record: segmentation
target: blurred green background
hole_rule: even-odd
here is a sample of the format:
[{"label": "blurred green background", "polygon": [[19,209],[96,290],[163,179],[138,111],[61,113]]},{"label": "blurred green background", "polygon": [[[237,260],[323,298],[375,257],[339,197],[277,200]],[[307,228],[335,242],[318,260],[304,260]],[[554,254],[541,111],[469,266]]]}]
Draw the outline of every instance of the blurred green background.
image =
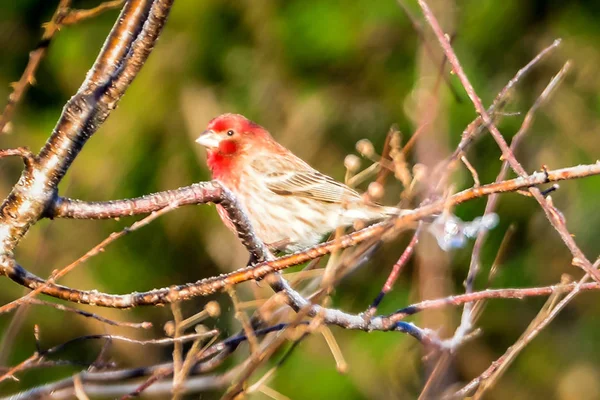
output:
[{"label": "blurred green background", "polygon": [[[425,27],[425,44],[395,0],[243,0],[177,1],[156,49],[118,107],[80,154],[60,187],[61,195],[88,200],[105,200],[137,196],[209,179],[204,152],[193,141],[212,117],[224,112],[242,113],[269,129],[278,140],[318,169],[340,180],[344,177],[343,159],[361,138],[369,138],[380,152],[390,125],[397,122],[406,141],[417,128],[425,126],[409,161],[431,166],[451,152],[475,112],[455,76],[444,70],[445,81],[437,85],[441,59],[437,44]],[[499,128],[508,139],[518,130],[525,112],[551,78],[568,59],[574,63],[566,80],[542,110],[516,154],[529,171],[595,162],[600,152],[600,3],[596,1],[439,1],[430,2],[449,34],[468,76],[486,105],[516,72],[554,39],[563,38],[563,43],[520,84],[506,111],[522,114],[505,117]],[[117,242],[63,279],[63,285],[112,293],[126,293],[193,281],[243,266],[248,256],[233,234],[223,227],[212,205],[180,208]],[[350,368],[345,375],[340,374],[322,336],[316,334],[301,344],[268,385],[292,399],[329,398],[414,398],[420,391],[428,372],[422,363],[423,349],[414,339],[398,333],[362,333],[332,328]],[[600,303],[595,292],[580,295],[518,358],[488,396],[494,398],[600,399]],[[59,31],[36,76],[37,80],[18,109],[9,134],[0,136],[0,147],[28,146],[35,151],[43,145],[67,101],[78,89],[119,12],[113,11]],[[502,195],[498,210],[500,222],[485,245],[479,287],[484,288],[491,262],[509,225],[517,229],[493,287],[541,286],[559,282],[562,274],[582,275],[570,265],[572,258],[533,200],[514,194]],[[141,338],[162,336],[162,325],[172,317],[169,308],[94,311],[113,319],[153,321],[155,328],[149,332],[108,328],[98,322],[34,305],[23,312],[14,337],[7,332],[14,314],[0,315],[1,365],[14,365],[34,352],[33,324],[40,326],[42,345],[49,347],[81,334],[113,332]],[[76,259],[110,233],[133,222],[133,218],[119,221],[41,221],[31,230],[16,252],[19,263],[42,277]],[[483,334],[459,350],[446,383],[466,382],[480,373],[519,337],[544,303],[544,299],[490,301],[480,322]],[[472,245],[445,254],[425,236],[414,259],[380,309],[383,314],[419,300],[462,292]],[[12,82],[18,80],[41,35],[40,25],[51,18],[58,0],[0,1],[0,106],[4,106]],[[553,197],[585,253],[594,260],[598,253],[600,179],[564,182]],[[371,263],[341,283],[333,299],[334,306],[353,312],[364,310],[378,292],[406,239],[386,244]],[[122,367],[147,365],[170,359],[170,349],[113,344],[110,358]],[[467,153],[484,183],[494,180],[500,165],[498,148],[487,135]],[[22,375],[22,381],[0,385],[1,395],[72,374],[72,368],[37,369]],[[462,310],[453,308],[417,316],[413,321],[448,336],[455,330]],[[5,197],[23,168],[17,159],[1,160],[0,191]],[[238,330],[227,295],[217,295],[224,315],[210,324],[229,334]],[[91,363],[103,344],[90,343],[60,357]],[[0,281],[0,302],[5,303],[25,293],[21,287],[4,279]],[[455,210],[463,220],[481,215],[486,201],[474,201]],[[473,185],[470,174],[461,167],[453,177],[455,191]],[[390,180],[386,204],[397,203],[400,184]],[[184,304],[186,315],[200,308],[206,298]],[[74,1],[75,8],[92,8],[98,1]],[[250,283],[239,292],[242,299],[253,299]],[[407,7],[420,19],[416,2],[406,0]],[[243,348],[237,361],[247,356]]]}]

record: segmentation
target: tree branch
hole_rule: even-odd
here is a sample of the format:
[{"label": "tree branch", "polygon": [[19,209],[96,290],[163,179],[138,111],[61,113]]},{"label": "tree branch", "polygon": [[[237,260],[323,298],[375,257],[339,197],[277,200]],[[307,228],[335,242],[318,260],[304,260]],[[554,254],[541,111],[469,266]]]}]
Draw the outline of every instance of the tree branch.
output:
[{"label": "tree branch", "polygon": [[[404,229],[414,222],[441,212],[448,207],[452,207],[473,199],[483,197],[491,194],[515,191],[546,183],[600,174],[600,161],[595,164],[583,165],[551,171],[536,172],[528,176],[468,189],[458,193],[446,199],[442,199],[407,212],[402,215],[297,253],[266,261],[219,276],[208,278],[192,283],[144,292],[121,295],[113,295],[92,291],[82,291],[55,284],[51,284],[22,268],[9,257],[4,256],[0,262],[11,265],[6,274],[12,280],[31,289],[46,285],[42,293],[54,297],[76,302],[106,307],[119,308],[164,304],[212,294],[221,290],[230,285],[234,285],[251,280],[261,279],[271,274],[325,255],[337,250],[354,246],[370,238],[380,237],[392,231]],[[147,196],[143,208],[137,209],[134,203],[128,203],[131,207],[127,208],[128,215],[153,211],[151,199],[160,199],[164,192]],[[257,254],[265,256],[270,253],[250,231],[240,234],[249,236],[257,248]],[[245,218],[243,213],[231,203],[222,203],[229,212],[233,212],[238,225]],[[190,194],[189,187],[171,191],[170,197],[176,193]],[[101,203],[93,203],[96,210],[102,210]],[[86,205],[81,202],[72,204]],[[109,208],[111,203],[107,202]]]},{"label": "tree branch", "polygon": [[[519,163],[514,154],[497,128],[468,79],[449,41],[425,0],[417,0],[420,6],[426,19],[434,32],[455,73],[456,73],[478,113],[501,150],[503,159],[507,161],[511,168],[520,176],[524,177],[527,175],[521,164]],[[559,217],[560,213],[543,197],[538,188],[530,188],[529,190],[532,195],[538,202],[544,211],[548,219],[556,230],[567,247],[571,252],[573,256],[573,264],[592,276],[596,281],[600,282],[600,273],[597,269],[593,268],[592,263],[587,259],[566,228],[564,221]]]},{"label": "tree branch", "polygon": [[[86,142],[106,119],[126,90],[151,52],[155,42],[163,27],[173,0],[130,0],[124,7],[94,64],[81,87],[65,106],[62,114],[51,136],[40,152],[32,169],[23,171],[22,176],[0,208],[0,254],[10,254],[31,226],[40,218],[48,204],[56,194],[57,187],[67,170]],[[1,273],[8,273],[9,264],[3,263]]]},{"label": "tree branch", "polygon": [[42,60],[46,54],[55,35],[63,26],[72,25],[81,21],[95,16],[107,10],[118,8],[123,4],[123,0],[118,0],[108,1],[90,10],[73,10],[69,9],[72,0],[60,0],[55,12],[51,20],[43,25],[44,31],[41,40],[35,49],[29,53],[29,60],[19,80],[12,84],[13,90],[8,99],[8,102],[0,115],[0,134],[8,132],[7,124],[10,122],[19,103],[26,93],[29,86],[35,84],[35,74]]},{"label": "tree branch", "polygon": [[179,206],[184,205],[214,203],[223,205],[227,210],[231,220],[236,227],[238,236],[250,253],[254,262],[264,261],[269,252],[265,245],[258,239],[254,232],[250,222],[237,202],[234,195],[217,181],[210,181],[193,184],[189,186],[147,195],[138,198],[101,202],[87,202],[60,197],[56,197],[51,205],[46,210],[44,216],[50,218],[99,219],[117,218],[154,212],[175,203]]}]

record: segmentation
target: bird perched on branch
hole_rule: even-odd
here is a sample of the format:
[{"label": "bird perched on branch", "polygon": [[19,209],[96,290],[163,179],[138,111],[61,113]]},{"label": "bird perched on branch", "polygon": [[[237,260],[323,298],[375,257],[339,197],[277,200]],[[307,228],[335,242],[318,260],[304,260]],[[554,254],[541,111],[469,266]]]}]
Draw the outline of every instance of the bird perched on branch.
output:
[{"label": "bird perched on branch", "polygon": [[[207,148],[207,163],[214,179],[218,180],[233,193],[247,215],[258,237],[270,248],[291,252],[310,247],[320,242],[326,234],[341,226],[350,226],[356,221],[372,221],[399,214],[400,210],[393,207],[386,207],[365,201],[358,192],[313,168],[274,140],[266,129],[238,114],[224,114],[210,121],[207,128],[195,141]],[[227,212],[222,206],[217,205],[219,215],[226,225],[235,232],[235,228],[229,219]]]}]

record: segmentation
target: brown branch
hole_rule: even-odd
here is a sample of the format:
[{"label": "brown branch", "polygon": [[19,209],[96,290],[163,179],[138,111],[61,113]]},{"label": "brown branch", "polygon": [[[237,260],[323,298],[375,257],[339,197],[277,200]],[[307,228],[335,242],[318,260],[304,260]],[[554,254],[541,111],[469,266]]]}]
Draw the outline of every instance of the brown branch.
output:
[{"label": "brown branch", "polygon": [[[368,239],[382,236],[395,228],[402,229],[419,220],[441,212],[448,207],[452,207],[473,199],[496,193],[510,192],[550,182],[583,177],[600,174],[600,162],[589,165],[583,165],[551,171],[537,172],[531,175],[462,191],[446,199],[442,199],[407,212],[400,216],[366,228],[332,241],[321,244],[300,252],[264,262],[223,275],[204,279],[197,282],[139,293],[123,295],[112,295],[91,291],[82,291],[58,285],[49,285],[41,292],[50,296],[76,302],[115,308],[127,308],[139,306],[163,304],[190,299],[199,296],[206,296],[219,291],[230,285],[236,285],[246,281],[264,278],[268,275],[325,255],[337,250],[354,246]],[[4,263],[11,264],[7,276],[16,282],[31,289],[35,289],[47,282],[22,268],[10,258],[5,256]],[[227,204],[228,211],[238,212],[243,217],[243,213]],[[132,212],[149,212],[148,208]]]},{"label": "brown branch", "polygon": [[[113,398],[135,393],[140,384],[135,382],[106,384],[102,383],[98,384],[87,382],[84,378],[85,371],[78,375],[82,382],[81,386],[85,393],[92,398]],[[184,386],[181,390],[182,394],[195,393],[225,388],[230,383],[234,376],[235,368],[223,374],[197,376],[189,378],[184,382]],[[55,383],[35,388],[19,394],[24,395],[27,400],[40,400],[49,398],[51,396],[57,398],[74,398],[74,379],[71,377]],[[151,387],[145,388],[143,392],[145,396],[153,396],[156,398],[170,398],[173,383],[169,380],[163,380],[153,384]],[[6,397],[2,400],[12,399],[12,397]]]},{"label": "brown branch", "polygon": [[13,90],[8,99],[8,103],[0,115],[0,133],[4,133],[8,132],[7,125],[11,120],[18,105],[26,93],[29,86],[35,84],[35,74],[50,45],[55,35],[63,26],[72,25],[86,19],[94,17],[107,10],[118,8],[123,4],[123,0],[118,0],[108,1],[90,10],[74,10],[68,9],[72,0],[60,0],[59,4],[51,20],[43,25],[44,31],[40,42],[35,49],[30,52],[29,56],[29,60],[19,80],[13,84]]},{"label": "brown branch", "polygon": [[154,212],[174,203],[181,205],[216,203],[222,204],[228,211],[231,219],[237,228],[238,236],[251,254],[253,261],[264,261],[268,250],[254,233],[250,222],[238,205],[234,195],[217,181],[197,183],[189,186],[147,195],[137,198],[103,202],[87,202],[60,197],[56,197],[53,203],[47,208],[44,216],[51,218],[102,219],[117,218]]},{"label": "brown branch", "polygon": [[411,240],[395,264],[380,292],[373,302],[369,307],[365,313],[366,316],[370,318],[375,314],[379,305],[385,296],[392,288],[400,274],[401,270],[405,266],[412,255],[418,242],[422,227],[422,223],[420,223]]},{"label": "brown branch", "polygon": [[57,218],[88,219],[104,219],[119,218],[142,214],[148,214],[159,210],[175,202],[181,205],[216,203],[220,201],[223,196],[222,186],[216,181],[199,183],[173,190],[169,190],[131,199],[100,202],[89,202],[61,197],[57,197],[53,203],[48,207],[44,216],[52,219]]},{"label": "brown branch", "polygon": [[[144,367],[106,371],[82,371],[79,375],[82,382],[89,385],[108,386],[113,382],[119,382],[142,377],[149,376],[150,378],[140,385],[136,383],[130,389],[119,393],[129,395],[123,398],[131,398],[143,392],[147,393],[147,389],[159,381],[172,375],[174,367],[172,362]],[[213,370],[223,362],[225,358],[241,343],[248,339],[243,335],[235,335],[211,346],[207,349],[194,355],[195,365],[190,372],[196,374],[204,374]],[[18,394],[23,398],[45,398],[52,393],[62,390],[66,390],[74,384],[72,377],[28,390]],[[280,324],[255,331],[255,335],[262,336],[285,329],[289,324]],[[232,378],[238,373],[234,369],[226,374]]]},{"label": "brown branch", "polygon": [[[491,107],[488,109],[488,113],[492,113],[501,108],[503,103],[504,103],[514,90],[517,84],[530,72],[532,68],[559,46],[561,43],[561,39],[558,39],[538,53],[531,61],[522,68],[518,70],[514,76],[503,88],[498,94],[494,100]],[[457,147],[457,151],[464,151],[469,142],[473,140],[477,134],[473,135],[476,130],[471,129],[461,140],[461,144]],[[483,128],[486,125],[481,125],[481,117],[478,117],[475,123]],[[477,133],[482,132],[484,130],[477,130]]]},{"label": "brown branch", "polygon": [[[165,22],[173,0],[129,0],[123,9],[86,79],[78,91],[65,106],[62,114],[51,136],[36,158],[36,162],[31,171],[25,170],[20,179],[0,208],[0,253],[9,255],[28,230],[41,216],[45,208],[55,195],[57,187],[67,170],[86,142],[106,119],[126,90],[148,57]],[[9,264],[3,263],[1,272],[6,274],[10,268]]]},{"label": "brown branch", "polygon": [[[244,364],[240,373],[236,376],[235,381],[223,396],[222,399],[227,400],[232,400],[238,398],[244,391],[247,381],[258,367],[272,356],[276,350],[280,348],[288,338],[282,331],[276,337],[269,341],[264,340],[256,352],[251,352],[250,356]],[[310,306],[299,310],[290,323],[286,325],[285,330],[298,326],[307,314]]]},{"label": "brown branch", "polygon": [[[509,82],[500,91],[487,111],[488,113],[493,114],[497,119],[501,116],[499,113],[504,106],[511,93],[513,92],[516,86],[533,68],[538,63],[560,45],[561,40],[557,39],[550,45],[545,48],[533,58],[530,62],[520,69],[517,72]],[[438,165],[435,169],[434,176],[443,173],[443,177],[439,181],[444,182],[452,170],[451,166],[461,157],[469,146],[484,132],[485,127],[479,115],[475,120],[470,123],[463,133],[459,144],[454,152],[443,162]]]},{"label": "brown branch", "polygon": [[16,156],[20,157],[23,161],[25,165],[27,171],[31,171],[34,166],[35,162],[35,157],[31,151],[26,147],[17,147],[19,148],[5,149],[0,150],[0,158],[11,156]]},{"label": "brown branch", "polygon": [[119,8],[124,4],[124,0],[109,0],[111,1],[106,1],[91,9],[69,9],[65,16],[59,20],[60,25],[67,26],[75,24],[87,19],[93,18],[106,11]]},{"label": "brown branch", "polygon": [[[481,388],[485,390],[485,384],[490,380],[494,380],[518,354],[527,345],[555,318],[562,309],[582,291],[587,290],[591,287],[598,287],[598,282],[586,283],[590,276],[587,273],[580,281],[574,284],[564,285],[564,287],[569,287],[568,295],[563,298],[559,303],[547,310],[545,314],[540,314],[540,318],[535,320],[526,331],[513,346],[509,347],[503,355],[493,363],[481,374],[460,390],[450,397],[455,398],[464,398],[475,390]],[[597,269],[600,264],[600,259],[592,266]],[[475,398],[480,398],[481,392],[477,392]]]},{"label": "brown branch", "polygon": [[[527,113],[524,118],[521,126],[511,141],[510,150],[514,152],[522,139],[531,127],[536,112],[548,99],[553,92],[564,77],[569,67],[569,63],[566,63],[553,79],[549,83],[536,100]],[[473,291],[475,279],[480,269],[480,253],[487,236],[487,230],[481,230],[478,234],[473,247],[469,269],[465,283],[466,294]],[[472,304],[468,304],[464,307],[460,325],[456,331],[459,336],[465,334],[472,329],[472,324],[471,316],[472,308]],[[493,194],[488,197],[484,213],[486,215],[494,212],[499,198],[498,194]],[[501,182],[505,179],[508,172],[508,163],[505,159],[502,164],[501,169],[495,181],[497,183]]]},{"label": "brown branch", "polygon": [[[520,176],[525,177],[527,173],[519,162],[492,120],[468,79],[449,41],[425,0],[417,0],[420,6],[426,19],[433,30],[445,54],[475,107],[476,111],[481,117],[484,123],[501,150],[503,159],[506,160],[513,170]],[[567,247],[571,252],[573,256],[573,264],[592,276],[596,281],[600,282],[600,273],[585,256],[574,240],[566,227],[564,219],[558,217],[559,213],[544,197],[537,188],[529,188],[530,193],[538,202],[544,211],[548,219],[556,230]]]},{"label": "brown branch", "polygon": [[108,245],[120,238],[147,225],[162,215],[178,207],[178,203],[173,203],[153,213],[125,228],[118,232],[114,232],[76,260],[65,267],[53,273],[46,281],[46,282],[27,294],[15,300],[0,307],[0,314],[9,312],[32,299],[38,294],[43,292],[52,285],[60,278],[64,276],[89,259],[103,252]]},{"label": "brown branch", "polygon": [[30,52],[28,62],[19,80],[12,84],[13,90],[9,96],[8,101],[4,109],[0,115],[0,134],[9,132],[8,124],[11,120],[18,104],[25,94],[27,90],[35,81],[35,74],[42,59],[45,55],[52,39],[55,34],[59,29],[59,25],[55,22],[65,14],[71,0],[60,0],[59,4],[51,20],[45,25],[42,39],[35,49]]},{"label": "brown branch", "polygon": [[[165,393],[169,393],[172,389],[172,382],[169,381],[157,382],[161,379],[169,377],[173,371],[173,367],[172,363],[167,363],[153,366],[109,371],[83,371],[78,374],[85,388],[96,388],[97,393],[100,394],[100,388],[104,387],[107,388],[118,387],[124,384],[113,382],[121,382],[141,377],[150,376],[151,378],[145,382],[147,386],[140,387],[140,384],[135,382],[124,387],[118,392],[118,395],[137,394],[138,396],[142,392],[148,394],[154,391],[147,388],[153,384],[156,391],[157,383],[160,388],[167,382],[169,386]],[[27,390],[18,394],[21,398],[32,399],[45,399],[52,394],[58,393],[62,394],[74,386],[73,376],[54,382],[50,383]],[[194,369],[195,374],[203,374],[213,369],[217,366],[211,360],[205,363],[198,363]],[[235,369],[225,374],[231,378],[223,382],[223,385],[227,384],[233,377],[235,373]],[[14,398],[13,396],[0,398],[6,400]],[[188,378],[188,381],[196,379],[194,378]],[[205,374],[202,378],[207,377]]]},{"label": "brown branch", "polygon": [[150,322],[132,323],[134,322],[117,321],[106,318],[96,314],[70,307],[60,304],[46,301],[35,298],[29,298],[26,303],[28,304],[46,306],[54,308],[61,311],[69,312],[77,314],[87,318],[95,319],[99,321],[108,325],[114,326],[135,328],[148,329],[152,327],[152,323]]},{"label": "brown branch", "polygon": [[[401,320],[418,312],[450,306],[457,306],[486,299],[517,299],[521,300],[528,297],[547,296],[558,293],[570,293],[577,287],[578,283],[572,283],[533,288],[487,290],[473,293],[452,296],[440,299],[422,301],[398,311],[386,317],[376,317],[386,322],[381,327],[392,326]],[[84,372],[81,377],[83,382],[90,384],[102,384],[106,385],[110,382],[115,382],[145,376],[152,376],[158,371],[162,371],[161,377],[168,377],[172,372],[172,363],[147,367],[112,371],[96,372]],[[194,373],[202,373],[212,370],[213,366],[210,362],[201,363],[203,360],[220,354],[231,345],[236,345],[243,336],[241,337],[233,337],[211,346],[203,355],[194,369]],[[29,397],[37,393],[42,394],[64,389],[73,385],[72,378],[67,379],[39,387],[26,392]],[[596,282],[580,284],[579,291],[593,291],[600,290],[600,284]],[[287,324],[280,325],[255,332],[256,336],[286,328]],[[223,361],[219,356],[218,361]]]},{"label": "brown branch", "polygon": [[[425,300],[403,308],[389,315],[390,322],[397,322],[407,317],[426,310],[437,309],[450,306],[458,306],[487,299],[515,299],[522,300],[529,297],[533,297],[548,296],[554,293],[568,293],[573,291],[577,285],[575,282],[568,284],[561,284],[541,287],[512,289],[514,288],[491,289],[451,296],[439,299]],[[600,290],[600,283],[596,282],[582,284],[579,290],[584,291],[595,291]]]},{"label": "brown branch", "polygon": [[[380,320],[380,326],[382,330],[393,326],[399,321],[409,316],[422,311],[450,306],[457,306],[486,299],[523,299],[528,297],[543,296],[547,296],[558,293],[567,293],[572,292],[579,286],[579,291],[585,291],[600,290],[600,284],[596,282],[580,284],[573,283],[534,288],[486,290],[484,291],[447,297],[442,299],[428,300],[417,303],[398,311],[390,316],[384,317],[376,317]],[[129,370],[111,371],[96,373],[86,373],[84,380],[88,382],[98,382],[117,381],[143,375],[151,375],[155,370],[169,367],[163,364],[149,368]],[[226,345],[226,341],[211,347],[211,351],[207,352],[203,357],[208,357],[221,351]],[[61,381],[62,389],[67,384]],[[201,371],[207,371],[203,367]]]},{"label": "brown branch", "polygon": [[88,335],[78,337],[43,351],[37,352],[25,360],[10,369],[0,376],[0,382],[9,378],[13,378],[16,373],[28,369],[38,363],[43,361],[46,357],[57,353],[74,343],[90,340],[98,340],[105,339],[111,341],[119,341],[146,346],[144,345],[169,345],[175,343],[181,343],[190,341],[209,336],[214,336],[219,331],[214,330],[206,332],[185,335],[175,338],[170,338],[139,340],[117,335],[104,334]]},{"label": "brown branch", "polygon": [[495,126],[492,120],[468,79],[455,53],[449,40],[446,36],[436,18],[425,0],[417,0],[427,21],[435,34],[455,73],[458,77],[474,105],[477,112],[496,141],[502,152],[502,156],[510,165],[518,175],[525,176],[526,172],[517,160],[500,133]]}]

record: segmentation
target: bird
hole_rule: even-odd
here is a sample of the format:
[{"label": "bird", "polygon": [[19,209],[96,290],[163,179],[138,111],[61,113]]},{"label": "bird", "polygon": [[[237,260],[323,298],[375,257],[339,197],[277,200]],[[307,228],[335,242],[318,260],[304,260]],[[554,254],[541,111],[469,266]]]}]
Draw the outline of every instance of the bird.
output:
[{"label": "bird", "polygon": [[[383,206],[366,200],[355,190],[318,171],[276,141],[266,129],[242,115],[228,113],[213,118],[195,141],[207,149],[207,164],[214,178],[233,193],[242,210],[248,218],[256,235],[269,249],[288,253],[300,251],[320,243],[326,235],[341,227],[351,226],[358,221],[371,222],[401,213],[399,208]],[[228,228],[236,233],[236,228],[229,218],[228,213],[221,205],[217,204],[218,214]]]}]

